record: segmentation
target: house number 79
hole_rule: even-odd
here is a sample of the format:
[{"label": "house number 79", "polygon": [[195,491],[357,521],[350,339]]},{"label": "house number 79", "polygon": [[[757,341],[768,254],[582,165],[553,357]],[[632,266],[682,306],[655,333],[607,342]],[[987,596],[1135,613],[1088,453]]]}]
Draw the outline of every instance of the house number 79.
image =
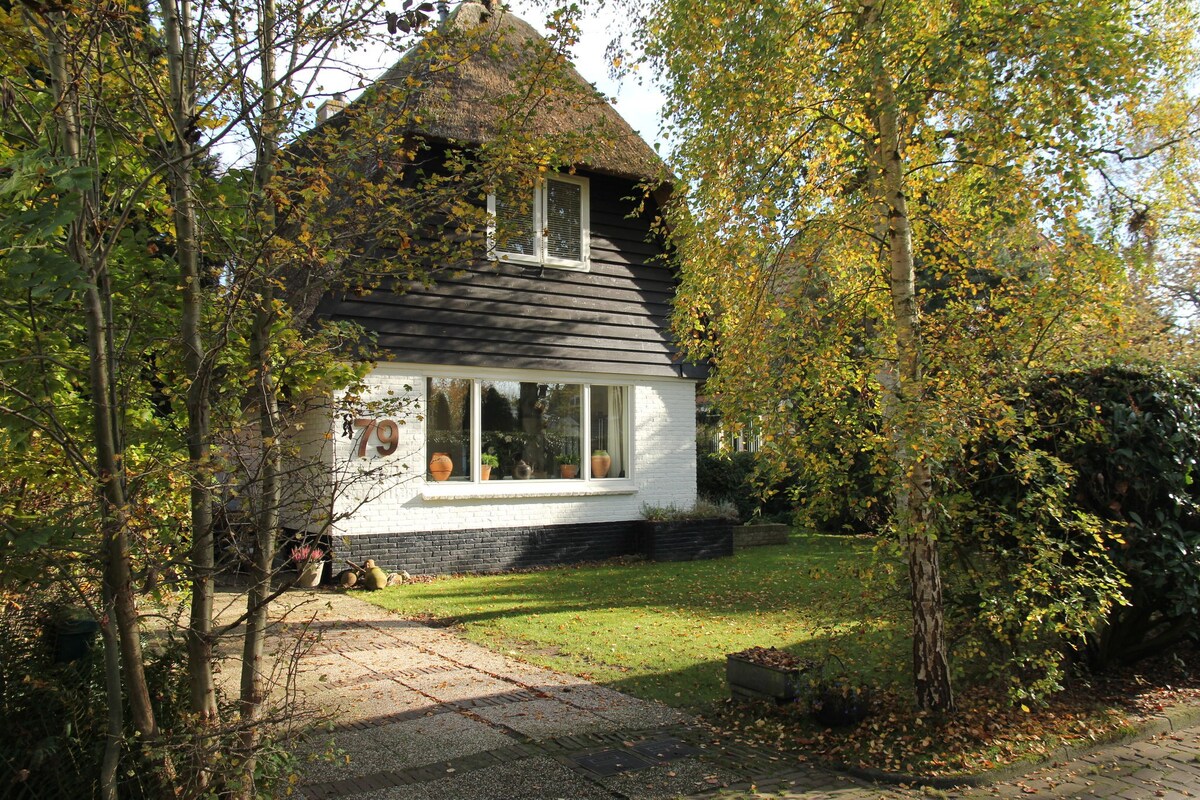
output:
[{"label": "house number 79", "polygon": [[387,456],[392,454],[397,450],[399,441],[399,429],[396,421],[388,419],[355,418],[354,423],[355,427],[364,429],[359,441],[357,454],[360,458],[365,457],[369,440],[374,432],[380,444],[376,446],[377,453],[381,456]]}]

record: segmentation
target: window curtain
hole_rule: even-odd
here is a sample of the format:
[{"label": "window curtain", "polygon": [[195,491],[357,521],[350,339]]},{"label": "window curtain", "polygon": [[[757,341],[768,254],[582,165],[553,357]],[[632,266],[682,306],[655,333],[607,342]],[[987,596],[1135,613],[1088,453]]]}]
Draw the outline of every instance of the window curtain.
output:
[{"label": "window curtain", "polygon": [[608,387],[608,410],[607,449],[612,460],[609,475],[611,477],[626,477],[627,473],[625,461],[625,434],[624,413],[626,387]]}]

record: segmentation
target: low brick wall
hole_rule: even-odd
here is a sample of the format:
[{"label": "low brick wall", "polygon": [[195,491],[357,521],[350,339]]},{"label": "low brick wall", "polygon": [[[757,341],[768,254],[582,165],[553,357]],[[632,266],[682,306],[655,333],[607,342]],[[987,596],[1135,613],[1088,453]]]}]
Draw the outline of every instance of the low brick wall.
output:
[{"label": "low brick wall", "polygon": [[790,526],[785,524],[773,523],[769,524],[743,525],[735,526],[733,532],[735,549],[772,545],[787,544]]},{"label": "low brick wall", "polygon": [[728,522],[712,519],[668,522],[644,522],[641,527],[638,551],[651,560],[660,561],[679,561],[709,559],[733,555],[733,525]]},{"label": "low brick wall", "polygon": [[364,535],[336,537],[334,543],[336,571],[342,568],[346,558],[360,564],[369,558],[388,571],[405,570],[413,574],[445,574],[467,572],[488,572],[600,560],[637,553],[639,520],[610,523],[587,523],[551,526]]}]

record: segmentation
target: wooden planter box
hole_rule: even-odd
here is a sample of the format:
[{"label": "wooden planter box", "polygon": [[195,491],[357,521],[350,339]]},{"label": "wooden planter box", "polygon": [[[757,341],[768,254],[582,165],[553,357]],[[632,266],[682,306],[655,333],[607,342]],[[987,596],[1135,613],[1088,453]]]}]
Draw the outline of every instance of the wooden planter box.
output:
[{"label": "wooden planter box", "polygon": [[666,522],[643,521],[639,533],[638,552],[655,561],[679,561],[709,559],[733,555],[733,524],[727,521],[716,519]]},{"label": "wooden planter box", "polygon": [[803,693],[807,680],[803,678],[806,670],[799,668],[783,668],[759,664],[731,654],[727,655],[726,672],[731,694],[735,698],[748,698],[774,701],[778,703],[792,702]]}]

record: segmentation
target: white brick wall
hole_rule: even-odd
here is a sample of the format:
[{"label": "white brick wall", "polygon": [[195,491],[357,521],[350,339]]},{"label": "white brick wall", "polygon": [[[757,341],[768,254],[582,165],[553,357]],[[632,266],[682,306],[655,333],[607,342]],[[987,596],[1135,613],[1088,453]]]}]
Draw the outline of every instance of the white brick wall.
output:
[{"label": "white brick wall", "polygon": [[[426,367],[384,364],[368,379],[369,392],[362,401],[418,402],[419,406],[401,414],[372,409],[369,414],[399,421],[399,445],[394,455],[379,457],[375,436],[368,440],[365,457],[358,457],[361,429],[352,438],[343,437],[343,421],[336,418],[320,438],[328,452],[307,456],[330,460],[334,499],[334,535],[393,533],[414,531],[495,528],[638,520],[642,504],[687,506],[695,502],[695,385],[693,381],[575,373],[436,369],[435,375],[566,382],[625,383],[633,386],[633,479],[629,481],[489,481],[479,488],[487,492],[520,492],[523,496],[474,495],[475,489],[459,483],[426,484],[425,473],[429,455],[425,452],[423,415]],[[564,497],[564,490],[578,493]],[[434,496],[451,492],[454,497]]]}]

